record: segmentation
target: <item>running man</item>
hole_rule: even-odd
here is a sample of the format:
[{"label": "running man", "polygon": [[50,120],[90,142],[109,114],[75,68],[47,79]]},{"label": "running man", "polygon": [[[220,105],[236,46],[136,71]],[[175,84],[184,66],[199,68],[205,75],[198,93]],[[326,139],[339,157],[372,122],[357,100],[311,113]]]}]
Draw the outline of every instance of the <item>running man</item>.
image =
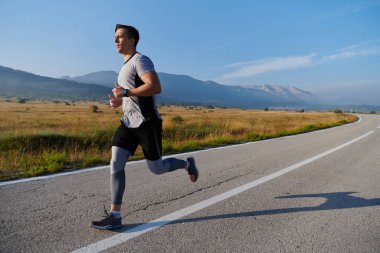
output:
[{"label": "running man", "polygon": [[162,160],[162,119],[158,111],[155,96],[161,92],[161,85],[153,64],[149,58],[136,51],[136,47],[139,41],[139,33],[137,29],[131,26],[117,24],[115,28],[115,36],[114,41],[118,52],[122,55],[124,62],[118,76],[118,81],[113,90],[113,95],[109,95],[110,105],[113,109],[122,106],[124,114],[121,120],[121,124],[115,132],[111,144],[112,157],[110,163],[110,175],[111,195],[112,201],[111,206],[111,210],[104,219],[97,221],[93,221],[89,224],[96,229],[116,229],[122,227],[121,207],[123,194],[125,189],[125,173],[124,169],[129,157],[134,154],[138,145],[141,145],[145,157],[149,168],[153,173],[157,175],[181,169],[188,172],[191,182],[196,182],[198,178],[199,174],[193,157],[189,157],[185,160],[170,158]]}]

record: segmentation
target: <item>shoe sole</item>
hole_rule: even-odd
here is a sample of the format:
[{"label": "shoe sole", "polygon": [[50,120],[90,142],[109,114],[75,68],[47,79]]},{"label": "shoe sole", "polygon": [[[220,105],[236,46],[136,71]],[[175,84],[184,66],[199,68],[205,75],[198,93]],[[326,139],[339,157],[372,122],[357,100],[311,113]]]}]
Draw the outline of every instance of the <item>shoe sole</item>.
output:
[{"label": "shoe sole", "polygon": [[93,225],[91,223],[91,227],[92,227],[99,230],[112,230],[117,229],[122,227],[124,225],[120,225],[114,226],[116,225],[99,226]]},{"label": "shoe sole", "polygon": [[194,183],[198,180],[199,176],[199,171],[196,165],[194,157],[189,157],[188,160],[191,159],[193,164],[194,164],[194,169],[196,173],[194,174],[188,174],[191,176],[195,176],[196,177],[195,180],[192,180],[190,176],[190,180],[190,181]]}]

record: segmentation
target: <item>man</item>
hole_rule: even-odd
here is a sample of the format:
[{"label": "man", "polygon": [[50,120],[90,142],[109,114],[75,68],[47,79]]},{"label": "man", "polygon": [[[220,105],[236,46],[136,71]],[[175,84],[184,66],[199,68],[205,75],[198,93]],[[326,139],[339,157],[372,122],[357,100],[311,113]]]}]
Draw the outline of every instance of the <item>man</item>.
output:
[{"label": "man", "polygon": [[116,108],[122,106],[124,114],[121,120],[121,124],[114,134],[112,141],[112,156],[110,164],[110,179],[112,200],[110,213],[106,212],[107,216],[103,219],[99,221],[93,221],[89,224],[96,229],[116,229],[122,226],[121,210],[122,198],[125,187],[125,174],[124,169],[129,157],[134,154],[137,147],[140,143],[149,168],[154,174],[161,174],[181,169],[185,169],[188,173],[191,181],[196,183],[199,173],[193,157],[190,157],[184,160],[173,158],[162,160],[162,119],[157,109],[155,95],[161,93],[161,85],[153,64],[149,58],[137,52],[136,49],[139,39],[139,34],[138,30],[131,26],[117,24],[115,28],[115,37],[114,41],[118,52],[123,56],[124,63],[119,73],[118,81],[113,90],[113,95],[109,96],[111,108]]}]

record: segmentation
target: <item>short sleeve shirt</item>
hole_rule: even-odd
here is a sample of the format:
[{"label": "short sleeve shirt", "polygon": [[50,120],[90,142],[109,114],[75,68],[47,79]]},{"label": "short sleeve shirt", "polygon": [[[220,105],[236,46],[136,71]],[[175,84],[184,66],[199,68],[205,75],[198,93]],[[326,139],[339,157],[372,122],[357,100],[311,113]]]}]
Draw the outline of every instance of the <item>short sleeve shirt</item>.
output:
[{"label": "short sleeve shirt", "polygon": [[[140,126],[143,122],[153,117],[160,119],[162,119],[157,109],[157,104],[155,96],[148,97],[123,97],[123,102],[122,106],[124,114],[121,120],[127,128],[136,128]],[[120,71],[118,77],[118,85],[126,89],[131,89],[136,88],[143,84],[143,82],[140,77],[145,73],[155,71],[154,66],[152,62],[148,57],[136,52],[129,60],[125,62]]]}]

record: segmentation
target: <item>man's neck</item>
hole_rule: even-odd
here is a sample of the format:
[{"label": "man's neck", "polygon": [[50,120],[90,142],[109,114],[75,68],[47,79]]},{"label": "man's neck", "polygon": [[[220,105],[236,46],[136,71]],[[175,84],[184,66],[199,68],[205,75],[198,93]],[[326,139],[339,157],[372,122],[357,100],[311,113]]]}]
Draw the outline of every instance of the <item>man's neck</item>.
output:
[{"label": "man's neck", "polygon": [[129,60],[136,52],[136,51],[135,49],[131,49],[131,50],[126,53],[127,54],[122,54],[123,58],[125,62]]}]

